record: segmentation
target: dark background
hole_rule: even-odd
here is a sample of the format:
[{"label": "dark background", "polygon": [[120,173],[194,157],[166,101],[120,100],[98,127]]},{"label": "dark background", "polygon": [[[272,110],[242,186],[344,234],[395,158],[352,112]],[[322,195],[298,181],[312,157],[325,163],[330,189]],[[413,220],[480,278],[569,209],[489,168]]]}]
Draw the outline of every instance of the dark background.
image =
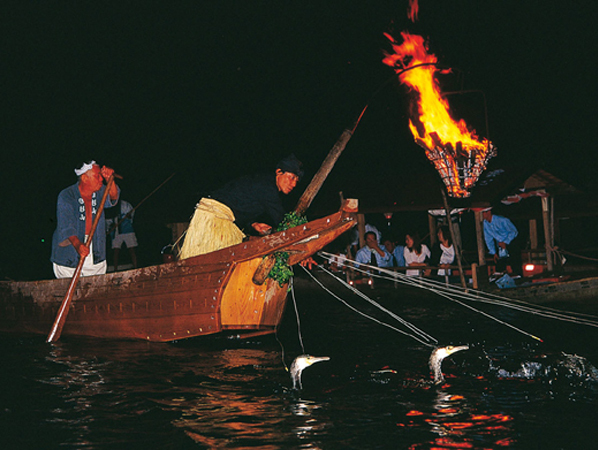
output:
[{"label": "dark background", "polygon": [[2,180],[2,237],[0,276],[18,279],[51,277],[50,243],[55,224],[55,205],[58,192],[76,181],[73,169],[89,158],[113,168],[125,178],[120,182],[123,198],[135,205],[174,172],[174,178],[137,209],[136,220],[141,265],[159,262],[161,248],[171,241],[166,223],[188,220],[198,199],[210,189],[242,174],[273,169],[278,159],[293,151],[305,164],[307,176],[288,200],[291,208],[334,143],[367,103],[369,108],[314,205],[315,212],[338,209],[338,191],[357,196],[358,180],[373,179],[372,189],[393,189],[393,181],[408,171],[430,170],[424,155],[410,135],[404,89],[393,82],[378,90],[394,72],[381,63],[383,50],[390,50],[384,31],[397,36],[402,29],[426,36],[439,61],[455,70],[440,80],[444,90],[476,90],[471,94],[450,97],[457,114],[494,142],[500,152],[494,163],[538,165],[582,189],[594,191],[598,188],[595,172],[596,33],[594,20],[598,9],[595,2],[463,0],[420,1],[419,20],[415,25],[406,18],[407,1],[182,1],[56,2],[3,2],[0,52]]}]

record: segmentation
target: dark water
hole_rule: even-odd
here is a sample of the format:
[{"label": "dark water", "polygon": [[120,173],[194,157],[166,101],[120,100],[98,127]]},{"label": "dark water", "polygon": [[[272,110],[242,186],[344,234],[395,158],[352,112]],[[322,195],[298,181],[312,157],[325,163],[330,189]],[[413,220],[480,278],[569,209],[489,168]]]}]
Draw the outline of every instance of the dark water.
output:
[{"label": "dark water", "polygon": [[[442,345],[469,343],[471,348],[447,358],[442,367],[448,382],[438,387],[431,385],[427,362],[431,349],[413,340],[359,316],[322,291],[298,286],[296,292],[305,349],[310,354],[332,358],[304,370],[302,392],[291,391],[291,380],[284,367],[281,347],[273,336],[243,341],[221,338],[186,341],[170,344],[66,338],[55,345],[44,344],[42,337],[1,336],[0,449],[111,448],[177,449],[182,448],[296,448],[333,449],[356,448],[594,448],[598,432],[598,351],[596,344],[598,329],[567,324],[501,310],[487,310],[546,340],[542,344],[428,293],[400,290],[371,291],[378,301],[438,339]],[[293,307],[290,302],[279,336],[287,365],[301,352]],[[345,294],[355,306],[372,314],[376,310]],[[396,373],[378,371],[392,368]]]}]

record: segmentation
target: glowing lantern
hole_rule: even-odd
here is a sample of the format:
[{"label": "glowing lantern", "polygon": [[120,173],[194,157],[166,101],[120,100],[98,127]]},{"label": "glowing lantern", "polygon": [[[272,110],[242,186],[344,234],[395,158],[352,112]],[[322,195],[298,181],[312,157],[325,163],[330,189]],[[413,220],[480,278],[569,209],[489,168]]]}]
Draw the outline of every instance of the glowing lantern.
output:
[{"label": "glowing lantern", "polygon": [[393,215],[393,213],[391,212],[387,212],[385,213],[384,214],[385,219],[386,217],[388,227],[390,228],[391,224],[391,219]]},{"label": "glowing lantern", "polygon": [[468,197],[472,188],[485,168],[489,159],[495,155],[495,150],[491,142],[486,139],[479,139],[474,130],[469,130],[467,125],[463,120],[455,121],[451,116],[448,103],[442,95],[434,76],[438,69],[436,56],[428,53],[422,37],[402,32],[403,43],[399,45],[390,35],[385,34],[391,42],[394,53],[385,55],[383,62],[395,69],[401,82],[417,93],[417,109],[417,116],[410,119],[409,126],[417,144],[425,149],[427,157],[435,166],[447,188],[449,195],[456,197]]}]

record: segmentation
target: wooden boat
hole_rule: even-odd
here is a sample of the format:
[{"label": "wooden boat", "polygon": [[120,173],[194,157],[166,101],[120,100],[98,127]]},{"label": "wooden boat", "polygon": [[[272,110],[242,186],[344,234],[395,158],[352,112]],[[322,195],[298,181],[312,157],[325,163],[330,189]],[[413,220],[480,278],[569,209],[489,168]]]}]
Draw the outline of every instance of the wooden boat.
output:
[{"label": "wooden boat", "polygon": [[[217,333],[230,333],[243,337],[273,333],[280,322],[285,308],[288,286],[269,278],[261,285],[253,283],[252,278],[263,258],[277,252],[288,252],[290,266],[306,259],[356,224],[355,208],[350,208],[347,201],[337,213],[290,229],[255,239],[211,253],[169,263],[110,274],[80,278],[62,334],[109,338],[141,339],[156,342],[164,342]],[[27,282],[0,282],[0,332],[48,334],[69,284],[70,278]]]},{"label": "wooden boat", "polygon": [[534,282],[524,283],[522,285],[512,288],[501,289],[497,292],[505,296],[533,303],[572,302],[594,301],[598,299],[598,277],[594,276],[577,277],[565,276],[560,277],[555,277],[544,280],[534,280]]}]

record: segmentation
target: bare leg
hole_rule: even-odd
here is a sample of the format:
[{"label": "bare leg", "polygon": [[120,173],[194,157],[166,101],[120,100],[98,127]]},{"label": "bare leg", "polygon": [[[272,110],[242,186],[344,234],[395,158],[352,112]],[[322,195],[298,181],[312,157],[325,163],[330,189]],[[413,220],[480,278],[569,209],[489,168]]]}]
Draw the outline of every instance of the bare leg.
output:
[{"label": "bare leg", "polygon": [[115,248],[114,251],[114,272],[117,272],[118,270],[118,265],[119,253],[120,249],[119,248]]},{"label": "bare leg", "polygon": [[129,250],[130,255],[132,263],[133,263],[133,267],[135,268],[139,267],[137,265],[137,260],[136,256],[135,247],[130,247]]}]

